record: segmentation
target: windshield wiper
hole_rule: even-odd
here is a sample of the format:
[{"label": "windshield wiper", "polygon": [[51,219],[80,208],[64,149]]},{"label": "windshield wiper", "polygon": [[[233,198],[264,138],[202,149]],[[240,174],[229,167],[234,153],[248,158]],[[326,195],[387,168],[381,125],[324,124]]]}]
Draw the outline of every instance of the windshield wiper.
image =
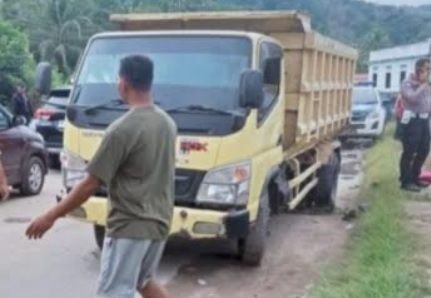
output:
[{"label": "windshield wiper", "polygon": [[238,111],[224,110],[223,110],[211,107],[204,106],[200,105],[188,105],[186,106],[181,106],[179,107],[166,110],[168,114],[172,113],[197,112],[203,112],[216,114],[221,115],[225,115],[243,117],[244,115],[245,114]]},{"label": "windshield wiper", "polygon": [[110,109],[114,108],[116,110],[127,110],[124,108],[120,108],[115,106],[126,105],[121,99],[112,99],[114,100],[110,100],[101,104],[96,105],[88,107],[83,110],[85,114],[90,114],[97,110],[102,109]]}]

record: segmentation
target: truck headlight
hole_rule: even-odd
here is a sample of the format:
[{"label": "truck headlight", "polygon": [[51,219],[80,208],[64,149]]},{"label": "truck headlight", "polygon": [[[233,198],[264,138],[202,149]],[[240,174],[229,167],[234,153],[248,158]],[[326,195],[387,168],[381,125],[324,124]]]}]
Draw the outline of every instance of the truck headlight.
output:
[{"label": "truck headlight", "polygon": [[249,162],[244,162],[236,164],[230,165],[212,170],[207,173],[200,187],[197,198],[197,203],[208,203],[226,205],[246,205],[248,201],[251,172],[251,166]]},{"label": "truck headlight", "polygon": [[83,179],[85,178],[86,174],[86,164],[84,159],[73,153],[65,149],[61,154],[62,171],[63,181],[64,186],[69,189],[72,188]]}]

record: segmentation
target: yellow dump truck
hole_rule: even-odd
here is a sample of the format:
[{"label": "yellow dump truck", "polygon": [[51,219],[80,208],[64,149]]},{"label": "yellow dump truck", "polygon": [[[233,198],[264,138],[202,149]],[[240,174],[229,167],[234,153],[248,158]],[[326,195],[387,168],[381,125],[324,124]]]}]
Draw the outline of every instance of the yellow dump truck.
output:
[{"label": "yellow dump truck", "polygon": [[[157,105],[168,112],[178,126],[176,173],[175,210],[171,230],[172,235],[194,239],[209,238],[227,239],[237,244],[237,252],[244,262],[251,265],[259,265],[264,254],[270,215],[304,206],[333,210],[341,157],[337,136],[348,124],[351,102],[351,91],[358,51],[341,43],[323,36],[312,30],[309,17],[298,12],[218,12],[212,13],[144,14],[112,15],[112,21],[118,24],[120,31],[98,34],[90,40],[77,69],[64,132],[63,175],[64,190],[69,191],[85,174],[86,165],[97,149],[108,125],[123,114],[128,108],[119,103],[116,85],[120,58],[130,54],[145,54],[155,62],[154,97]],[[103,240],[105,222],[108,208],[106,187],[102,187],[86,204],[70,215],[93,224],[97,242],[100,246]],[[38,75],[48,77],[43,69]],[[38,82],[47,82],[42,76]]]}]

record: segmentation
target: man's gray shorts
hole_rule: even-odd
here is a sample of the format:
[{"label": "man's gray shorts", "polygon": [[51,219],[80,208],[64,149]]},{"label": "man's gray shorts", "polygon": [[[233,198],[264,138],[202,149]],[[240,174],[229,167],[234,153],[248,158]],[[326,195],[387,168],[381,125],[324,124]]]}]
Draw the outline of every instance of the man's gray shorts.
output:
[{"label": "man's gray shorts", "polygon": [[98,293],[99,297],[114,298],[134,298],[137,289],[141,289],[153,278],[158,266],[164,250],[165,242],[163,241],[141,240],[117,238],[106,238],[104,244],[101,260],[101,271],[99,281]]}]

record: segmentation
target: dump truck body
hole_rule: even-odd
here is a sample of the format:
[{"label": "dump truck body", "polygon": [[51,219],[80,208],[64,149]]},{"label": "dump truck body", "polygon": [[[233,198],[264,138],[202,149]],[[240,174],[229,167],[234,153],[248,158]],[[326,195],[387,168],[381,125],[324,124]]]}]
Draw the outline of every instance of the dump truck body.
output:
[{"label": "dump truck body", "polygon": [[[101,98],[110,96],[114,89],[119,60],[126,55],[139,53],[148,55],[155,63],[154,97],[163,109],[168,110],[178,126],[175,210],[170,234],[193,238],[220,238],[236,240],[239,252],[245,262],[255,265],[260,263],[263,255],[270,213],[293,209],[302,204],[332,209],[340,163],[339,145],[336,141],[338,134],[348,123],[351,100],[351,91],[357,54],[354,49],[320,35],[311,30],[309,17],[296,13],[236,12],[231,13],[156,14],[144,15],[115,15],[111,17],[124,32],[98,34],[90,41],[80,64],[71,103],[75,108],[75,118],[67,120],[64,143],[66,160],[74,160],[73,166],[63,164],[64,185],[67,192],[85,172],[85,164],[91,159],[98,147],[106,127],[123,113],[114,109],[106,109],[91,117],[81,110],[86,106],[97,104],[95,95]],[[107,188],[101,190],[84,205],[73,212],[72,216],[95,224],[96,237],[100,245],[107,214]]]}]

